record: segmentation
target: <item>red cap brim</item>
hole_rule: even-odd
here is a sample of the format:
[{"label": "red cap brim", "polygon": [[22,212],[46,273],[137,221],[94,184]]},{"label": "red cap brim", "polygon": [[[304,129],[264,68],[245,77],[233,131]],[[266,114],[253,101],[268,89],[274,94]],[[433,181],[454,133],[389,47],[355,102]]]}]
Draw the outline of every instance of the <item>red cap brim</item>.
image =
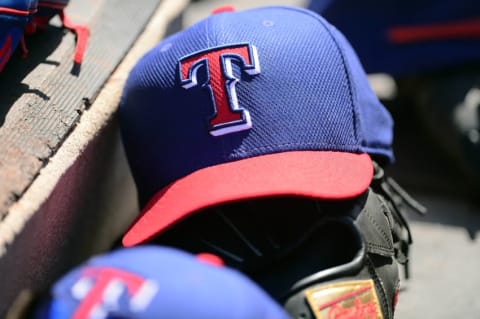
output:
[{"label": "red cap brim", "polygon": [[143,243],[194,212],[213,205],[244,199],[249,199],[265,197],[292,195],[334,200],[352,198],[362,194],[369,186],[373,176],[373,164],[368,154],[359,154],[336,152],[302,151],[293,151],[254,157],[205,168],[192,173],[178,180],[159,191],[151,200],[142,212],[139,218],[127,232],[123,238],[123,245],[128,247]]}]

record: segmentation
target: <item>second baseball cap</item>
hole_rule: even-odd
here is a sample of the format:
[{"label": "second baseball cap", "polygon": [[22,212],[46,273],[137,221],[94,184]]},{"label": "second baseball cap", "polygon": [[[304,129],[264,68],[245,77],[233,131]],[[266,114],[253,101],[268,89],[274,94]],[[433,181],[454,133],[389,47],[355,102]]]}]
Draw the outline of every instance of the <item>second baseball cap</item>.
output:
[{"label": "second baseball cap", "polygon": [[136,182],[143,211],[123,239],[124,246],[132,246],[148,240],[194,212],[213,205],[239,200],[275,196],[305,196],[323,199],[343,199],[356,197],[366,191],[372,179],[373,171],[371,156],[392,162],[392,118],[373,93],[357,56],[341,33],[317,14],[301,8],[271,6],[236,12],[221,12],[165,39],[139,61],[129,76],[120,105],[120,126],[127,157]]},{"label": "second baseball cap", "polygon": [[221,318],[244,319],[262,318],[269,319],[285,319],[289,318],[286,312],[261,289],[256,284],[239,272],[226,267],[216,266],[203,262],[201,258],[180,250],[167,247],[153,246],[143,246],[126,249],[121,249],[94,257],[66,274],[53,286],[48,300],[37,309],[35,318],[42,319],[126,318],[135,319],[170,318],[174,319],[199,318],[217,319]]}]

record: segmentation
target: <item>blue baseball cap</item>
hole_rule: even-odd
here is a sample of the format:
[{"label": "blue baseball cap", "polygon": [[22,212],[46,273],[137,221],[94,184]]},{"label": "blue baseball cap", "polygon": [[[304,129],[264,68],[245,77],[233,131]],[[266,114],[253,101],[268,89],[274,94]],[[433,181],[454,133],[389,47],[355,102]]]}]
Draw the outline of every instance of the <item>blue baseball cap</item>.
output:
[{"label": "blue baseball cap", "polygon": [[397,76],[407,76],[446,67],[456,66],[480,60],[480,0],[405,0],[401,1],[391,0],[382,1],[372,0],[361,1],[353,0],[309,0],[308,8],[320,14],[339,29],[348,39],[359,56],[365,70],[369,73],[385,72]]},{"label": "blue baseball cap", "polygon": [[392,118],[371,90],[365,73],[351,47],[341,33],[317,14],[302,8],[282,6],[270,6],[241,11],[219,11],[200,22],[165,39],[142,58],[133,69],[125,86],[119,110],[121,133],[127,156],[138,190],[139,198],[143,209],[139,217],[122,239],[125,246],[132,246],[146,241],[193,213],[207,207],[237,200],[276,196],[305,196],[323,199],[343,199],[356,197],[367,190],[373,175],[372,156],[392,161]]},{"label": "blue baseball cap", "polygon": [[23,35],[25,28],[37,9],[37,0],[0,0],[0,72],[2,71],[13,53],[19,44]]},{"label": "blue baseball cap", "polygon": [[152,318],[187,319],[193,318],[218,319],[230,318],[235,319],[285,319],[289,318],[285,311],[252,281],[238,271],[225,267],[204,262],[195,256],[180,250],[158,246],[138,246],[140,247],[122,249],[95,257],[67,274],[53,286],[51,300],[38,309],[36,318],[53,319],[73,318],[77,319],[98,318],[115,318],[148,319]]}]

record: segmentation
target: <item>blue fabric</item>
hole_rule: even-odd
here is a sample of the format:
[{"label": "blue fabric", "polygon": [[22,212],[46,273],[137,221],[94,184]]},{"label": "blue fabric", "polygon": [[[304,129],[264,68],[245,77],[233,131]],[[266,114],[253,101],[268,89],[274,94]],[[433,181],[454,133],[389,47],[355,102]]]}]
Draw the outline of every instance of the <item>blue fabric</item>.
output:
[{"label": "blue fabric", "polygon": [[15,49],[18,45],[23,34],[23,30],[22,26],[23,24],[22,20],[17,19],[12,17],[2,19],[0,14],[0,72],[8,61]]},{"label": "blue fabric", "polygon": [[[52,300],[39,309],[36,318],[43,319],[92,318],[94,313],[98,315],[94,318],[111,319],[115,318],[132,319],[195,319],[285,319],[289,318],[282,308],[254,283],[242,274],[232,269],[211,265],[198,261],[193,255],[176,249],[156,246],[140,246],[135,248],[119,250],[93,258],[84,264],[67,274],[53,286]],[[74,298],[83,294],[83,299]],[[99,298],[91,298],[94,294]]]},{"label": "blue fabric", "polygon": [[[321,17],[305,9],[290,7],[264,7],[250,10],[215,14],[193,26],[164,40],[139,61],[129,76],[120,105],[120,119],[122,136],[127,154],[139,191],[141,202],[145,203],[153,194],[170,183],[198,169],[254,156],[287,151],[310,150],[362,153],[366,152],[392,160],[392,118],[373,93],[357,57],[344,37]],[[232,63],[233,73],[240,81],[235,85],[238,105],[250,113],[252,129],[213,137],[208,122],[215,113],[212,103],[212,90],[199,86],[186,89],[181,86],[189,83],[180,78],[180,62],[208,49],[215,50],[224,46],[241,44],[257,48],[260,73],[251,75],[252,69],[241,69],[241,63]],[[199,83],[207,82],[204,64],[199,67],[197,74]]]},{"label": "blue fabric", "polygon": [[480,24],[480,1],[476,0],[371,0],[360,1],[354,0],[311,0],[308,8],[320,14],[339,29],[346,36],[359,56],[367,73],[385,72],[397,76],[403,76],[466,63],[480,60],[480,37],[476,36],[452,38],[428,39],[420,41],[398,43],[389,36],[389,32],[398,27],[445,25],[470,21],[476,21],[477,31]]},{"label": "blue fabric", "polygon": [[11,9],[31,13],[27,15],[3,12],[0,12],[0,72],[1,72],[17,47],[23,35],[25,27],[32,17],[32,15],[37,6],[37,0],[0,0],[0,9]]},{"label": "blue fabric", "polygon": [[37,0],[0,0],[0,8],[10,8],[18,10],[25,10],[23,11],[34,10],[37,6]]}]

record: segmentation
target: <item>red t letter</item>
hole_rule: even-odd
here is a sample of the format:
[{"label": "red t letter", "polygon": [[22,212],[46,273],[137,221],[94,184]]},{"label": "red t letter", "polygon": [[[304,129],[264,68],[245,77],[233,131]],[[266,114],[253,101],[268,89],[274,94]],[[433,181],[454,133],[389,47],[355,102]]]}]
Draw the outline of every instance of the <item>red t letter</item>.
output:
[{"label": "red t letter", "polygon": [[129,297],[129,309],[132,311],[140,311],[148,305],[158,289],[155,283],[151,282],[133,274],[120,270],[112,268],[102,268],[90,267],[83,270],[83,276],[72,288],[73,297],[81,302],[73,316],[74,319],[89,319],[94,312],[97,317],[107,317],[110,304],[116,304],[122,293],[126,292]]},{"label": "red t letter", "polygon": [[197,78],[197,72],[203,66],[205,66],[207,77],[206,83],[199,83],[209,88],[212,98],[214,113],[209,122],[211,135],[217,136],[248,129],[252,127],[249,111],[239,106],[235,85],[241,80],[234,76],[232,66],[232,61],[239,63],[242,71],[252,75],[260,74],[260,67],[256,49],[253,45],[245,44],[218,47],[195,53],[180,60],[179,66],[181,83],[183,87],[187,89],[199,85]]}]

